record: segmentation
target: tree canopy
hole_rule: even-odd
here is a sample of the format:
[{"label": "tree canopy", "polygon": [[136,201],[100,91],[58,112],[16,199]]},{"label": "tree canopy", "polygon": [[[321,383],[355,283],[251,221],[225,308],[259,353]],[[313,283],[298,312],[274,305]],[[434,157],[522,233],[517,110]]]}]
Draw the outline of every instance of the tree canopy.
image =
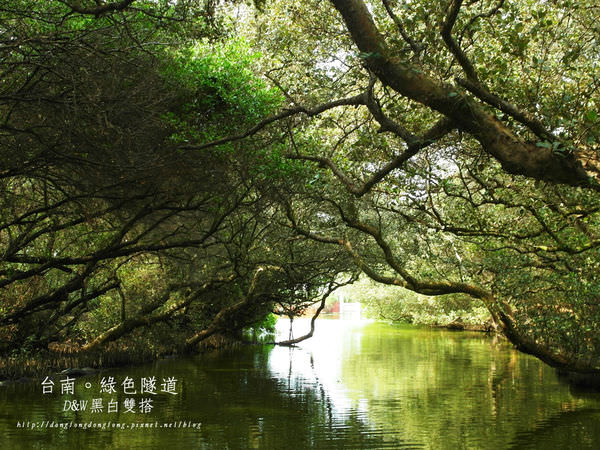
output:
[{"label": "tree canopy", "polygon": [[152,339],[164,332],[188,349],[214,333],[238,335],[243,328],[258,323],[278,305],[292,311],[319,300],[361,271],[373,280],[431,296],[465,293],[485,305],[497,327],[520,349],[568,371],[600,371],[598,250],[600,242],[599,152],[600,8],[590,1],[373,1],[204,2],[127,0],[114,2],[10,0],[0,11],[0,184],[0,293],[0,321],[5,353],[26,345],[42,348],[53,342],[72,341],[89,350],[119,339]]}]

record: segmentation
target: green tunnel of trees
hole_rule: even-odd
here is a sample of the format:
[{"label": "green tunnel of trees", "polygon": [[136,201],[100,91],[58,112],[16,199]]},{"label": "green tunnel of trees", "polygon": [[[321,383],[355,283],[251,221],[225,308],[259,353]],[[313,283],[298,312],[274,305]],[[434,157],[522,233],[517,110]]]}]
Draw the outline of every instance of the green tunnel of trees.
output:
[{"label": "green tunnel of trees", "polygon": [[239,338],[244,329],[260,323],[274,310],[299,312],[362,274],[378,282],[429,296],[460,294],[487,308],[494,326],[518,348],[557,368],[583,373],[600,372],[600,116],[600,7],[590,0],[361,1],[174,1],[8,0],[0,8],[0,352],[5,356],[65,345],[84,351],[137,342],[188,351],[215,334]]}]

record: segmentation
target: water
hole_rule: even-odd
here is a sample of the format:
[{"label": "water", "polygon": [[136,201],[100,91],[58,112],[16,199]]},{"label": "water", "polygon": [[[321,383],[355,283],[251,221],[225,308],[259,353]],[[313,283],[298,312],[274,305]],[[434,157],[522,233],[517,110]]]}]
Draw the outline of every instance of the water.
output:
[{"label": "water", "polygon": [[[164,449],[236,449],[257,448],[276,449],[331,448],[354,449],[384,448],[407,449],[587,449],[600,448],[600,394],[576,393],[556,378],[554,371],[530,356],[517,353],[508,346],[476,333],[454,332],[378,323],[319,320],[314,338],[295,348],[250,347],[192,358],[169,359],[137,368],[113,369],[74,380],[74,394],[61,394],[60,381],[66,377],[55,377],[53,394],[44,394],[40,382],[0,387],[0,448],[15,449]],[[140,394],[140,379],[156,377],[155,394]],[[85,411],[65,411],[65,401],[89,400]],[[115,393],[100,393],[101,379],[115,378]],[[127,376],[133,379],[136,394],[126,394],[122,383]],[[295,319],[296,337],[309,327],[308,321]],[[102,398],[103,412],[90,411],[92,400]],[[140,401],[151,398],[152,410],[141,412]],[[125,411],[124,401],[132,397],[135,413]],[[280,333],[287,338],[287,324],[279,323]],[[119,411],[107,412],[110,400]]]}]

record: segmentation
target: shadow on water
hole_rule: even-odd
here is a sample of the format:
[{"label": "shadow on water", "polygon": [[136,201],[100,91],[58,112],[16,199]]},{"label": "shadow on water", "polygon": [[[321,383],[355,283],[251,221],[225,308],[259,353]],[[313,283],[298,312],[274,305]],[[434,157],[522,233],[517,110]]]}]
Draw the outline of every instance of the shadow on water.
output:
[{"label": "shadow on water", "polygon": [[575,410],[564,410],[550,417],[537,422],[530,430],[518,432],[510,443],[508,449],[513,450],[547,448],[580,449],[597,449],[600,441],[600,409],[586,408]]}]

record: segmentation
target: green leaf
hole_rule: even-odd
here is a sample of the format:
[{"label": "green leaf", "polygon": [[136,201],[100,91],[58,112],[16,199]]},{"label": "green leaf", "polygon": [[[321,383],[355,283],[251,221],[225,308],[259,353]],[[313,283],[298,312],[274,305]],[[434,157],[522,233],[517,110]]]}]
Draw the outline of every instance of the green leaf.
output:
[{"label": "green leaf", "polygon": [[362,59],[375,58],[381,55],[377,52],[360,52],[358,57]]}]

